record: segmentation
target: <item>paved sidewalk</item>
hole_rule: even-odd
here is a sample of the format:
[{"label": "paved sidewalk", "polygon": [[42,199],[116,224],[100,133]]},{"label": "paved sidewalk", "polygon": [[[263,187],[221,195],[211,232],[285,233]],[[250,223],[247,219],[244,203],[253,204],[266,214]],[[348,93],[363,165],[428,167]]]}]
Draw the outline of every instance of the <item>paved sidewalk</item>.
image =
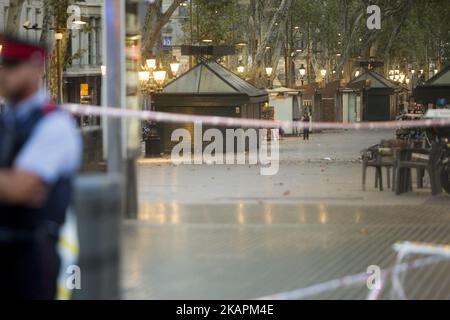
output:
[{"label": "paved sidewalk", "polygon": [[[134,222],[127,222],[124,227],[124,281],[125,297],[135,299],[252,299],[280,292],[289,291],[348,275],[365,272],[370,264],[386,268],[393,266],[395,256],[391,247],[398,241],[414,241],[444,244],[450,242],[450,215],[448,211],[450,199],[442,197],[434,205],[412,206],[388,206],[364,207],[329,205],[262,204],[210,205],[155,205],[147,219]],[[450,262],[413,272],[408,279],[407,293],[413,299],[450,299]],[[315,298],[338,299],[365,299],[368,290],[360,286],[353,289],[335,291]],[[389,299],[389,287],[382,296]]]},{"label": "paved sidewalk", "polygon": [[[304,143],[299,138],[287,138],[281,142],[280,174],[272,177],[262,177],[257,166],[176,166],[161,160],[142,160],[139,167],[140,221],[128,221],[124,224],[123,251],[123,281],[124,297],[132,299],[250,299],[301,288],[340,277],[363,272],[371,265],[387,268],[393,266],[395,256],[391,247],[398,241],[415,241],[442,244],[450,244],[450,196],[431,197],[427,189],[397,197],[390,191],[380,192],[373,188],[373,171],[369,176],[368,192],[361,191],[361,164],[359,160],[359,151],[393,135],[390,131],[341,132],[314,135],[312,141]],[[450,299],[450,263],[443,263],[412,272],[407,279],[407,292],[411,298]],[[365,299],[368,291],[362,286],[310,298],[341,299]],[[384,291],[383,298],[389,298],[389,287]]]}]

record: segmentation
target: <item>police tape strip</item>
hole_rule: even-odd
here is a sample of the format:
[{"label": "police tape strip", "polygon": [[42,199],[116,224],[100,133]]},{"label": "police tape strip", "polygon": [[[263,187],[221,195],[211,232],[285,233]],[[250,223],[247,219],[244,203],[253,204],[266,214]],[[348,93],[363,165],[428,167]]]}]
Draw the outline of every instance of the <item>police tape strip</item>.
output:
[{"label": "police tape strip", "polygon": [[[318,295],[324,293],[339,289],[349,288],[358,285],[365,284],[371,275],[366,273],[359,273],[361,274],[352,275],[340,278],[292,291],[280,293],[259,298],[255,300],[301,300],[310,298]],[[405,263],[381,271],[381,278],[385,281],[392,272],[399,273],[418,269],[442,262],[450,261],[449,257],[431,257],[427,258],[421,259]],[[381,290],[375,290],[377,294],[367,296],[371,299],[377,299],[381,296]]]},{"label": "police tape strip", "polygon": [[388,129],[411,128],[450,127],[450,118],[438,119],[432,119],[412,121],[396,121],[374,122],[348,123],[317,122],[307,123],[303,122],[248,119],[211,116],[190,115],[149,111],[135,110],[83,105],[73,104],[66,104],[62,106],[65,110],[77,115],[107,117],[112,118],[135,119],[167,123],[201,123],[207,125],[229,127],[256,128],[275,129],[279,128],[283,129],[294,128],[300,129],[309,128],[314,130],[333,129],[361,130],[368,129]]},{"label": "police tape strip", "polygon": [[[66,104],[61,107],[73,114],[84,116],[93,116],[123,119],[138,119],[144,121],[151,121],[167,123],[200,123],[213,126],[234,127],[275,129],[280,128],[284,129],[291,128],[301,129],[308,128],[315,130],[331,129],[361,130],[370,129],[427,128],[450,127],[450,119],[433,119],[410,121],[394,121],[350,123],[315,122],[311,123],[289,121],[278,121],[210,116],[191,115],[150,111],[135,110],[114,108],[73,104]],[[366,283],[370,275],[366,273],[361,273],[340,278],[297,290],[275,294],[256,299],[257,300],[297,300],[306,299],[310,297],[316,296],[322,293]],[[450,258],[443,258],[431,257],[425,259],[417,260],[399,265],[382,271],[383,287],[389,274],[415,270],[441,262],[450,261]],[[376,290],[368,295],[368,299],[379,299],[382,290]]]}]

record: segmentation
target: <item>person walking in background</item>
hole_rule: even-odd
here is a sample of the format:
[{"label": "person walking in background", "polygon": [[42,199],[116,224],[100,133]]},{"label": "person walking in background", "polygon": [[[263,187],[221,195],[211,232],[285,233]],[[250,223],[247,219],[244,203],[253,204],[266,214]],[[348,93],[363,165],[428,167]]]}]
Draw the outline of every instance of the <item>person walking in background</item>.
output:
[{"label": "person walking in background", "polygon": [[303,126],[304,124],[303,133],[303,140],[305,141],[309,140],[310,136],[310,125],[311,119],[308,112],[305,112],[302,118]]},{"label": "person walking in background", "polygon": [[[300,131],[298,126],[296,124],[293,129],[293,132],[294,136],[299,137],[300,137]],[[294,123],[297,124],[302,120],[300,119],[298,115],[297,117],[293,119]]]},{"label": "person walking in background", "polygon": [[52,300],[56,298],[57,279],[60,268],[60,258],[57,252],[57,247],[61,226],[65,223],[67,209],[71,198],[71,181],[80,166],[82,147],[81,137],[73,117],[52,103],[47,94],[41,87],[48,49],[37,44],[20,39],[10,38],[0,34],[0,44],[2,48],[0,55],[0,96],[5,97],[5,110],[0,116],[0,279],[1,286],[0,299],[29,300]]}]

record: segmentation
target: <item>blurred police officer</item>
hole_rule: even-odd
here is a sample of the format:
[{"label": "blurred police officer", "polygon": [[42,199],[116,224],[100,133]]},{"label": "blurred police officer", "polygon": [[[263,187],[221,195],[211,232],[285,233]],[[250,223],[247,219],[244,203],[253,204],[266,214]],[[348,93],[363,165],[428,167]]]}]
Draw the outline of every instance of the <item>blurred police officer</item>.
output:
[{"label": "blurred police officer", "polygon": [[56,251],[60,226],[64,223],[65,215],[71,196],[71,179],[78,168],[81,155],[81,139],[72,116],[54,105],[41,87],[47,55],[47,48],[0,34],[0,95],[7,101],[5,110],[0,117],[0,298],[19,299],[54,299],[56,295],[56,285],[60,262]]}]

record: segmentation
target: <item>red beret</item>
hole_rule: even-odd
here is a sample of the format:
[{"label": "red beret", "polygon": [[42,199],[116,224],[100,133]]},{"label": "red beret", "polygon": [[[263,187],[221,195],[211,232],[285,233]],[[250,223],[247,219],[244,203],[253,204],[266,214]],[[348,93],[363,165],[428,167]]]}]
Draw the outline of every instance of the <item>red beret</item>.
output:
[{"label": "red beret", "polygon": [[45,61],[47,54],[47,48],[36,44],[25,42],[20,40],[3,37],[0,41],[1,50],[0,51],[0,57],[6,59],[20,61],[25,61],[33,58],[42,60],[40,61]]}]

